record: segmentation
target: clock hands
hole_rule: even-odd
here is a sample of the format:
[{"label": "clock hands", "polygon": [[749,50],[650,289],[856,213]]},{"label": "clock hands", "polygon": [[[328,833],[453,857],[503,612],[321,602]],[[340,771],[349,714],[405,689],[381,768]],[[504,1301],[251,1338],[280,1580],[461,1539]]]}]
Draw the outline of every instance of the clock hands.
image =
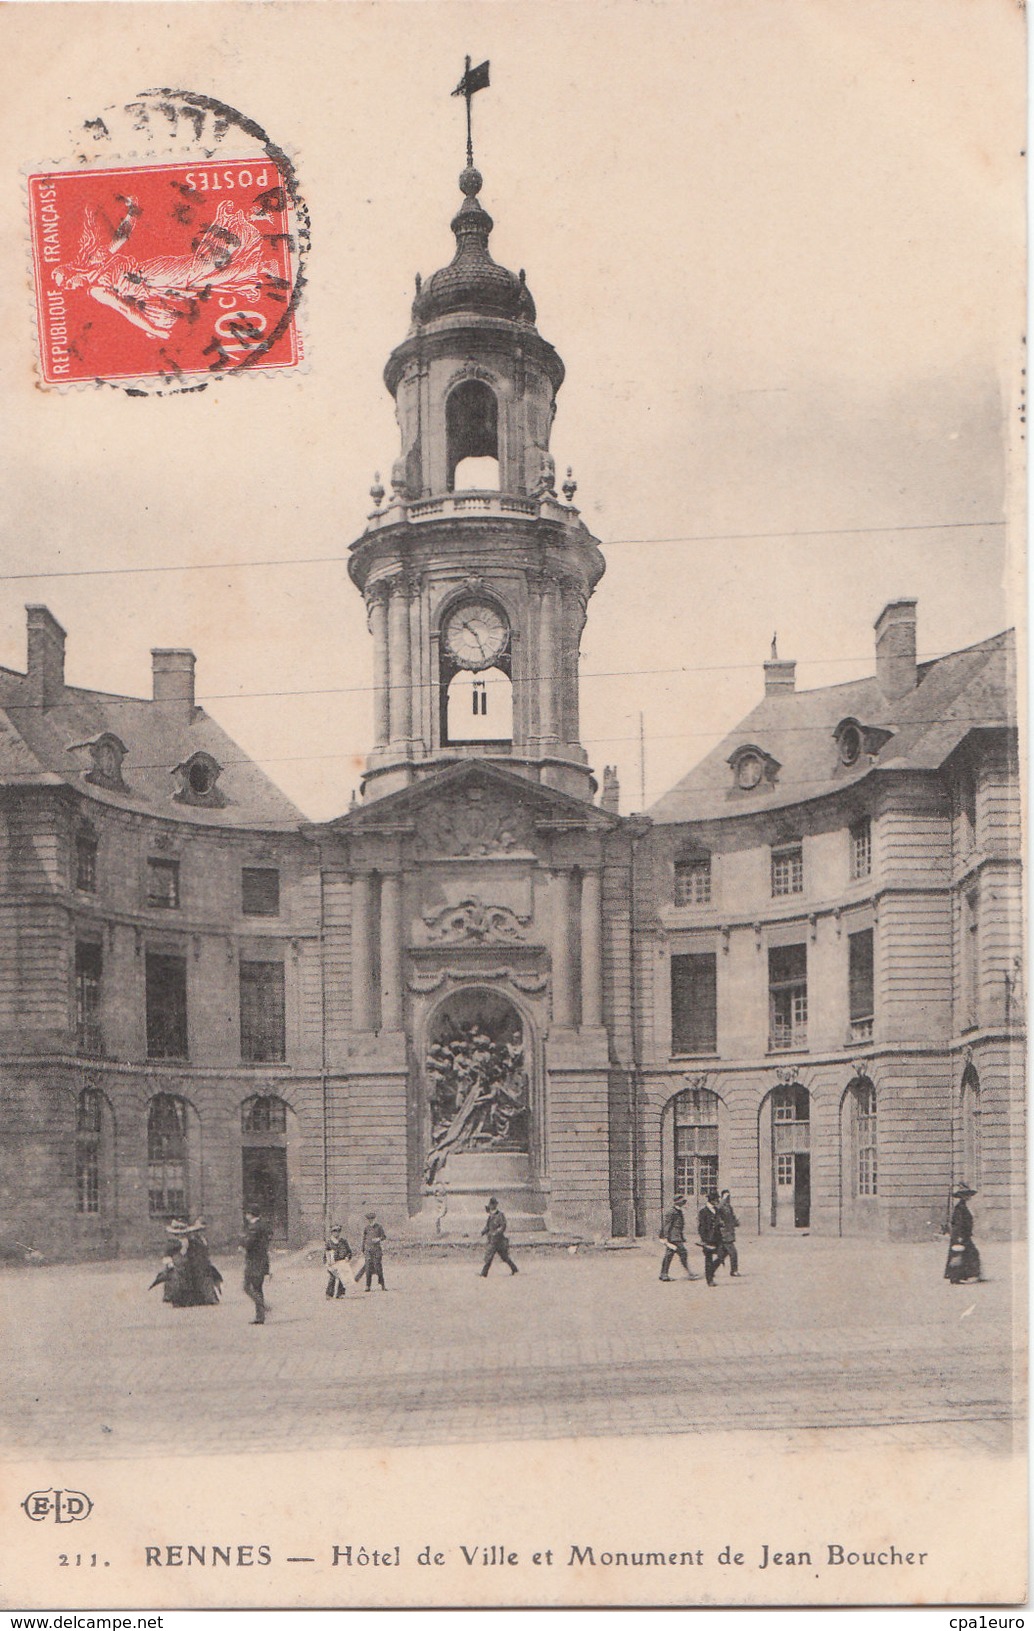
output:
[{"label": "clock hands", "polygon": [[475,627],[468,622],[464,622],[460,625],[463,629],[472,634],[478,645],[482,659],[486,659],[486,652],[482,641]]}]

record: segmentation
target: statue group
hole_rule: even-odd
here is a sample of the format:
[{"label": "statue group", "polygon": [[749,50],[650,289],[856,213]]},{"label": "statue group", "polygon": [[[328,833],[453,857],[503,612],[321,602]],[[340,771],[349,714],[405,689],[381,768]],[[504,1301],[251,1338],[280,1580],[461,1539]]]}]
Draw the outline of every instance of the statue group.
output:
[{"label": "statue group", "polygon": [[518,1038],[493,1038],[476,1021],[460,1025],[430,1045],[425,1064],[431,1121],[431,1147],[425,1167],[426,1182],[432,1185],[451,1154],[461,1151],[502,1150],[526,1153],[528,1146],[528,1078],[524,1066],[524,1051]]}]

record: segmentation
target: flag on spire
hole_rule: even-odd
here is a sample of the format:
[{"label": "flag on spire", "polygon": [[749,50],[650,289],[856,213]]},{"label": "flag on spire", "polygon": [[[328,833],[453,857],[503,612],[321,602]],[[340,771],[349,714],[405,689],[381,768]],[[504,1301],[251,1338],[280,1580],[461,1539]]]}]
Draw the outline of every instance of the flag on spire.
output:
[{"label": "flag on spire", "polygon": [[452,95],[466,97],[467,145],[467,168],[473,168],[473,151],[471,117],[471,100],[476,92],[489,86],[489,60],[475,67],[471,67],[471,59],[468,55],[465,60],[465,71],[461,80]]},{"label": "flag on spire", "polygon": [[476,67],[471,68],[471,61],[468,56],[464,74],[452,95],[470,97],[478,91],[489,87],[489,60],[485,61]]}]

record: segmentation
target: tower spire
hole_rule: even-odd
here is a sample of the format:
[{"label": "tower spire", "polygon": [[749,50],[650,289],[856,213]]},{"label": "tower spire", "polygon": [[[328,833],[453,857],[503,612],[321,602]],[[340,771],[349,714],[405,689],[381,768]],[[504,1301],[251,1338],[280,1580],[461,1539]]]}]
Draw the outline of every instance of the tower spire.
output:
[{"label": "tower spire", "polygon": [[473,168],[473,155],[471,109],[472,97],[476,92],[489,86],[489,60],[472,69],[471,58],[468,54],[465,59],[465,70],[461,80],[451,95],[456,96],[463,95],[466,101],[467,147],[467,169]]}]

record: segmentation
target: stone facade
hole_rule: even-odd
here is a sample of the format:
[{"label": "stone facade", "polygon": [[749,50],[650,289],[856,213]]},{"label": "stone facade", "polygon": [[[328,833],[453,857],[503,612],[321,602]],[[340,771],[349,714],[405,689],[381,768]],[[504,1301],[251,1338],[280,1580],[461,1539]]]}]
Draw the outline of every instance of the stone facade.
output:
[{"label": "stone facade", "polygon": [[[466,170],[454,261],[418,289],[410,333],[388,360],[402,443],[391,480],[349,553],[349,575],[368,606],[374,723],[360,806],[319,827],[307,822],[194,702],[192,653],[155,651],[153,696],[146,701],[66,686],[63,631],[44,607],[29,607],[27,672],[0,671],[0,1249],[72,1256],[157,1250],[169,1217],[204,1214],[213,1243],[234,1239],[245,1200],[269,1214],[281,1241],[298,1246],[375,1205],[392,1238],[477,1234],[487,1193],[498,1193],[514,1228],[565,1237],[652,1234],[674,1193],[728,1186],[745,1229],[922,1237],[943,1224],[957,1182],[975,1186],[979,1229],[1007,1236],[1023,1229],[1023,1047],[1021,840],[1012,647],[1006,636],[918,665],[914,601],[893,601],[878,618],[873,679],[797,693],[794,664],[771,656],[760,705],[646,816],[620,817],[615,776],[605,772],[601,799],[579,735],[578,645],[604,557],[575,508],[570,477],[557,497],[549,437],[564,365],[538,331],[526,282],[492,262],[477,172]],[[463,488],[465,460],[492,460],[497,484]]]}]

